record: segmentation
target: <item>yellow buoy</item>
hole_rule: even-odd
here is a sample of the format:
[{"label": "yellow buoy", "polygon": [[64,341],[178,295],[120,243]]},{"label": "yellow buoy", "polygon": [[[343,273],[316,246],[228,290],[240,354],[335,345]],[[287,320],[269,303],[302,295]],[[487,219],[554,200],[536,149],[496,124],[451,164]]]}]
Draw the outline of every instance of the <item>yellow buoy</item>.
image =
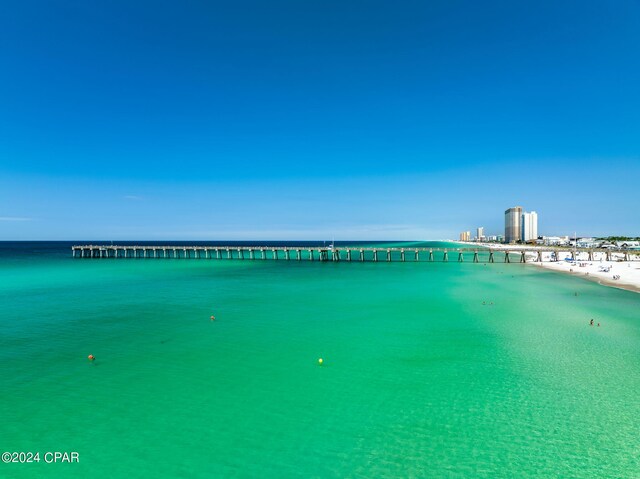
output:
[{"label": "yellow buoy", "polygon": [[323,358],[319,358],[318,360],[318,364],[321,365],[323,364]]}]

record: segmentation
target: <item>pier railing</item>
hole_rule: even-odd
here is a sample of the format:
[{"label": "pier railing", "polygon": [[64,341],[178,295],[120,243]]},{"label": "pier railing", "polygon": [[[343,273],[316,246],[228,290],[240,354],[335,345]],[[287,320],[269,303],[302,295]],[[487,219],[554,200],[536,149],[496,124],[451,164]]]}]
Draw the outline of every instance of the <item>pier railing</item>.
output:
[{"label": "pier railing", "polygon": [[212,259],[305,261],[390,262],[455,262],[492,263],[497,262],[516,263],[562,261],[568,260],[575,261],[640,261],[640,251],[604,249],[532,248],[497,249],[491,248],[445,248],[337,246],[333,247],[271,246],[217,246],[97,245],[78,245],[72,247],[73,258],[125,259],[129,258],[162,259]]}]

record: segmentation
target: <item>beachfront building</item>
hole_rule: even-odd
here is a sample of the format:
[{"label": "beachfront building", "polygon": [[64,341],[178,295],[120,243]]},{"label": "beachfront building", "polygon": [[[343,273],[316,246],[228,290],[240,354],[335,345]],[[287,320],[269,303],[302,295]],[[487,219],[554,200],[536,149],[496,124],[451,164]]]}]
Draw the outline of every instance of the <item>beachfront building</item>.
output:
[{"label": "beachfront building", "polygon": [[551,246],[568,245],[569,243],[569,237],[567,236],[561,236],[563,237],[555,236],[543,236],[541,241],[541,245],[542,244],[546,246]]},{"label": "beachfront building", "polygon": [[477,230],[477,241],[481,241],[485,239],[484,232],[484,228],[482,227],[478,227]]},{"label": "beachfront building", "polygon": [[460,232],[460,241],[470,241],[471,237],[471,233],[470,231]]},{"label": "beachfront building", "polygon": [[503,236],[501,235],[488,235],[483,237],[483,241],[490,242],[496,242],[500,243],[503,242]]},{"label": "beachfront building", "polygon": [[633,249],[635,250],[640,249],[640,241],[637,241],[628,240],[624,241],[617,241],[616,244],[617,247],[625,249]]},{"label": "beachfront building", "polygon": [[582,238],[578,238],[576,242],[577,246],[581,248],[594,248],[599,246],[600,243],[601,242],[592,237],[584,237]]},{"label": "beachfront building", "polygon": [[536,240],[538,236],[537,219],[537,213],[534,211],[530,212],[523,212],[522,215],[521,228],[522,226],[521,240],[525,242]]},{"label": "beachfront building", "polygon": [[506,243],[513,243],[521,240],[522,226],[522,207],[517,206],[507,209],[505,212],[505,233],[504,237]]}]

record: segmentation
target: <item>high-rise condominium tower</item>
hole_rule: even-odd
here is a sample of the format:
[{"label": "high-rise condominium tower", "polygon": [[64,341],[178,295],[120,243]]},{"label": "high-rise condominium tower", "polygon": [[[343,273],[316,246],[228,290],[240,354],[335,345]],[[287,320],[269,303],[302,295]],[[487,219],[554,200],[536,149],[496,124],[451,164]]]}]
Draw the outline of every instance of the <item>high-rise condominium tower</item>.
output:
[{"label": "high-rise condominium tower", "polygon": [[537,212],[533,211],[529,213],[525,212],[522,215],[522,232],[521,237],[522,241],[528,241],[537,239],[538,235],[537,226]]},{"label": "high-rise condominium tower", "polygon": [[477,240],[483,240],[484,238],[484,227],[478,227],[477,230]]},{"label": "high-rise condominium tower", "polygon": [[505,212],[505,237],[504,239],[506,243],[510,243],[515,242],[521,240],[522,226],[522,207],[518,206],[507,209]]}]

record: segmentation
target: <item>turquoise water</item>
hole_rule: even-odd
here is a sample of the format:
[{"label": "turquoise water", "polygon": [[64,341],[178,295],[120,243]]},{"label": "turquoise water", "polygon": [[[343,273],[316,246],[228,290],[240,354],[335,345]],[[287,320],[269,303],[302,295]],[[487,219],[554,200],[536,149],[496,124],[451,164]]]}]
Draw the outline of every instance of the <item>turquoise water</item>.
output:
[{"label": "turquoise water", "polygon": [[[344,263],[200,260],[72,260],[68,244],[47,249],[15,246],[0,257],[0,401],[2,413],[0,451],[78,451],[79,464],[0,464],[0,477],[121,478],[174,477],[272,477],[623,478],[640,477],[640,295],[519,264],[425,263]],[[603,326],[589,327],[591,317]]]}]

